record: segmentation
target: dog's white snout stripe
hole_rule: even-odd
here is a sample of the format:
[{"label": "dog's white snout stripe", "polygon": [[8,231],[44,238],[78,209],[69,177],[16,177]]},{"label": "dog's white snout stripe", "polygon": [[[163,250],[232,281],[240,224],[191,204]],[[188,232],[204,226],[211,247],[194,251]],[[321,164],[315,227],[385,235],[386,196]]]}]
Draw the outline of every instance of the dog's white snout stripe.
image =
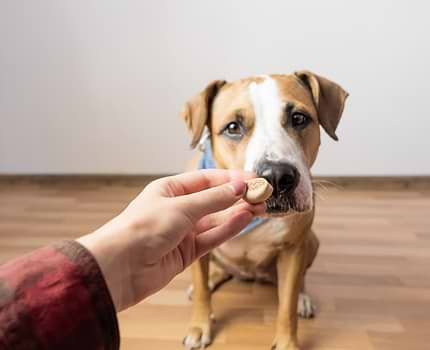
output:
[{"label": "dog's white snout stripe", "polygon": [[247,149],[245,168],[247,170],[255,170],[256,162],[262,159],[266,153],[271,155],[271,159],[279,159],[279,152],[277,143],[282,139],[282,130],[279,130],[279,125],[282,112],[282,104],[280,99],[276,82],[271,77],[265,77],[264,81],[260,83],[252,82],[249,87],[249,91],[255,114],[255,128]]}]

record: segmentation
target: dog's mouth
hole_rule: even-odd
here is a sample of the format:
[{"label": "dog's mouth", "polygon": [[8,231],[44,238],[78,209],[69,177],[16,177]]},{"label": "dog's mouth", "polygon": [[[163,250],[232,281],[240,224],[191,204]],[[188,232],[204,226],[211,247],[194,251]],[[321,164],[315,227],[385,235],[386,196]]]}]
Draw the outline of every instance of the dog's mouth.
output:
[{"label": "dog's mouth", "polygon": [[303,212],[307,209],[299,205],[295,195],[286,195],[282,194],[277,196],[272,196],[266,200],[266,204],[267,208],[266,213],[271,216],[284,216],[299,212]]}]

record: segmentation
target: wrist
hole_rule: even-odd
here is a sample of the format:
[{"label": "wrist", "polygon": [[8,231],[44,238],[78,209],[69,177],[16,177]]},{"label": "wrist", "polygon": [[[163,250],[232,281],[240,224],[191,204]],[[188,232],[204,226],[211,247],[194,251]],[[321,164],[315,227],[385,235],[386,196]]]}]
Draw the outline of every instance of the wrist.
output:
[{"label": "wrist", "polygon": [[133,292],[131,282],[130,252],[126,247],[133,243],[129,241],[131,236],[128,233],[129,229],[116,218],[92,233],[77,239],[77,242],[84,246],[95,258],[102,272],[115,306],[116,311],[119,312],[131,305],[133,298]]}]

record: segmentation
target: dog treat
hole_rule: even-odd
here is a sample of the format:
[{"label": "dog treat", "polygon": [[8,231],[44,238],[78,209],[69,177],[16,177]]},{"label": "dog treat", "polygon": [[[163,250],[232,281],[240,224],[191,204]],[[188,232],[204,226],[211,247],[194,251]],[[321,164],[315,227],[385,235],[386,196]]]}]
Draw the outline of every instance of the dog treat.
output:
[{"label": "dog treat", "polygon": [[268,199],[271,195],[273,191],[272,186],[263,178],[255,178],[244,182],[247,184],[247,190],[245,193],[244,198],[247,202],[252,204],[261,203]]}]

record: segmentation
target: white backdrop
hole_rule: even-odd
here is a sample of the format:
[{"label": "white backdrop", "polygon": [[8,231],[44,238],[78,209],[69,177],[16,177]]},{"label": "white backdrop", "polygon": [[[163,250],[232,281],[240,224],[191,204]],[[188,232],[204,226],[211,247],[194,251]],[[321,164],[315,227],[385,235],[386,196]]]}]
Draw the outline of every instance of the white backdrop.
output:
[{"label": "white backdrop", "polygon": [[325,137],[314,173],[322,175],[430,175],[430,118],[428,107],[430,100],[430,39],[429,2],[416,0],[400,1],[269,1],[226,0],[210,1],[193,0],[181,1],[168,0],[146,1],[82,0],[67,1],[49,0],[31,1],[1,0],[0,8],[0,173],[163,173],[180,171],[189,155],[187,133],[177,114],[185,100],[204,87],[209,80],[220,78],[232,79],[261,73],[284,73],[305,67],[339,82],[351,94],[338,133],[341,142],[336,143]]}]

